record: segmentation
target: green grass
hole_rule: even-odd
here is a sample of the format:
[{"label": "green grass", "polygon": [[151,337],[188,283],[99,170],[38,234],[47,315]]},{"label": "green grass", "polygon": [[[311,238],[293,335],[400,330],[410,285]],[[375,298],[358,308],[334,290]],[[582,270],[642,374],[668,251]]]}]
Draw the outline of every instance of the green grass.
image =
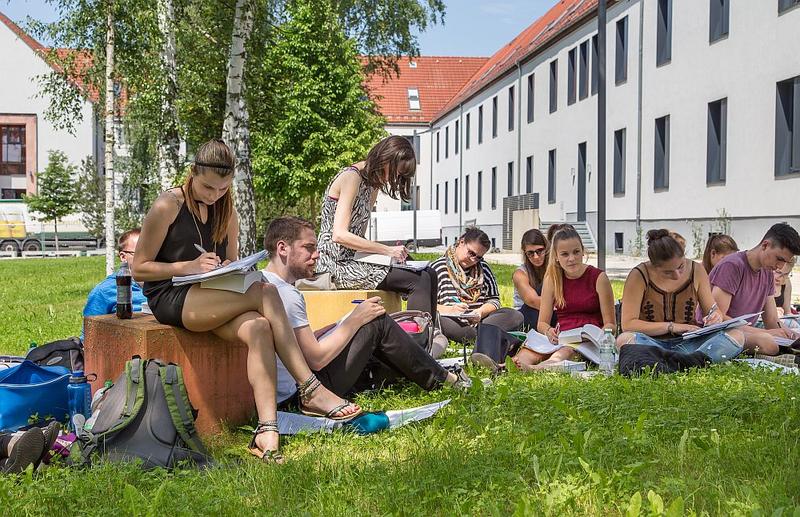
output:
[{"label": "green grass", "polygon": [[[742,365],[725,365],[707,370],[633,379],[616,377],[582,380],[559,374],[523,375],[512,371],[485,389],[478,382],[471,392],[461,395],[448,391],[426,393],[409,385],[358,398],[358,402],[371,409],[408,407],[453,397],[453,402],[430,421],[364,438],[343,433],[294,437],[283,446],[288,463],[277,468],[260,464],[243,452],[248,436],[242,431],[230,430],[208,441],[223,467],[203,474],[191,471],[145,473],[132,466],[100,465],[84,471],[55,467],[35,476],[0,476],[0,507],[3,515],[86,513],[90,515],[195,514],[245,515],[260,514],[315,515],[393,514],[436,515],[454,514],[583,515],[781,515],[800,515],[800,433],[800,377],[752,371]],[[44,341],[77,333],[80,308],[90,287],[103,276],[102,259],[0,261],[0,353],[23,352],[30,340]],[[505,302],[509,302],[512,267],[496,267]]]}]

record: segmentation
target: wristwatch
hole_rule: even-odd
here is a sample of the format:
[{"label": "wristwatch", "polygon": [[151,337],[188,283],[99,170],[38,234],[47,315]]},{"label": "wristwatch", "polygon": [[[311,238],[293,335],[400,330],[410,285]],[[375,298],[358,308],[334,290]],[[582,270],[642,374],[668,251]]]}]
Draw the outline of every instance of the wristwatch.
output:
[{"label": "wristwatch", "polygon": [[669,334],[673,334],[674,326],[674,322],[669,322],[667,329],[667,331]]}]

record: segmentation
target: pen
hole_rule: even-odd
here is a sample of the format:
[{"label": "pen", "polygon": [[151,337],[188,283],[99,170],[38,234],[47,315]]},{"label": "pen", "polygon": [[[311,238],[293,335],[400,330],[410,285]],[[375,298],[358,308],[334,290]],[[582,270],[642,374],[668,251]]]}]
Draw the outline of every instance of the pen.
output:
[{"label": "pen", "polygon": [[364,302],[366,300],[360,299],[356,299],[351,301],[352,304],[359,304]]},{"label": "pen", "polygon": [[707,322],[708,318],[718,309],[718,306],[716,302],[711,306],[711,307],[708,313],[705,317],[704,319],[704,323]]},{"label": "pen", "polygon": [[199,251],[204,254],[208,252],[202,247],[199,244],[195,243],[194,242],[194,247]]}]

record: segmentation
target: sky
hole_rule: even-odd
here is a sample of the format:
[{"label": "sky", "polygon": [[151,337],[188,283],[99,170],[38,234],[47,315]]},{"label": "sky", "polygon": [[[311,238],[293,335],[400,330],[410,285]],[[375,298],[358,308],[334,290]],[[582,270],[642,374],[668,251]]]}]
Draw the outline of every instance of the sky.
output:
[{"label": "sky", "polygon": [[[420,50],[422,55],[490,56],[507,43],[555,4],[559,0],[445,0],[447,7],[444,25],[436,25],[419,35]],[[23,27],[27,15],[42,21],[52,21],[55,17],[55,9],[44,0],[0,0],[0,11]],[[50,42],[42,41],[46,46]]]}]

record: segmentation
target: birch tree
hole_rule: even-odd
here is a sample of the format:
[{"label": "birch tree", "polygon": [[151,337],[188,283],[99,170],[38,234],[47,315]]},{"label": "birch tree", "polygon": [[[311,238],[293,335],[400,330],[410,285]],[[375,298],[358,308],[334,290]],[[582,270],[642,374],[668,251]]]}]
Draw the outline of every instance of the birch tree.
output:
[{"label": "birch tree", "polygon": [[115,32],[113,12],[110,4],[107,10],[106,33],[105,70],[105,213],[106,275],[111,274],[115,268],[115,234],[114,213],[115,209],[114,198],[114,153],[115,131],[114,88],[114,59],[115,43],[114,38]]},{"label": "birch tree", "polygon": [[157,149],[158,155],[158,166],[161,189],[165,190],[172,187],[178,173],[180,140],[178,122],[177,104],[178,92],[176,54],[175,15],[175,5],[173,0],[158,0],[158,23],[161,40],[160,62],[161,68],[161,111]]},{"label": "birch tree", "polygon": [[222,136],[224,141],[231,147],[235,155],[234,187],[235,205],[239,219],[239,247],[241,255],[248,255],[256,251],[256,218],[250,150],[249,119],[245,96],[246,86],[244,73],[247,56],[247,44],[253,29],[254,0],[236,0],[235,12],[227,69],[225,113]]}]

